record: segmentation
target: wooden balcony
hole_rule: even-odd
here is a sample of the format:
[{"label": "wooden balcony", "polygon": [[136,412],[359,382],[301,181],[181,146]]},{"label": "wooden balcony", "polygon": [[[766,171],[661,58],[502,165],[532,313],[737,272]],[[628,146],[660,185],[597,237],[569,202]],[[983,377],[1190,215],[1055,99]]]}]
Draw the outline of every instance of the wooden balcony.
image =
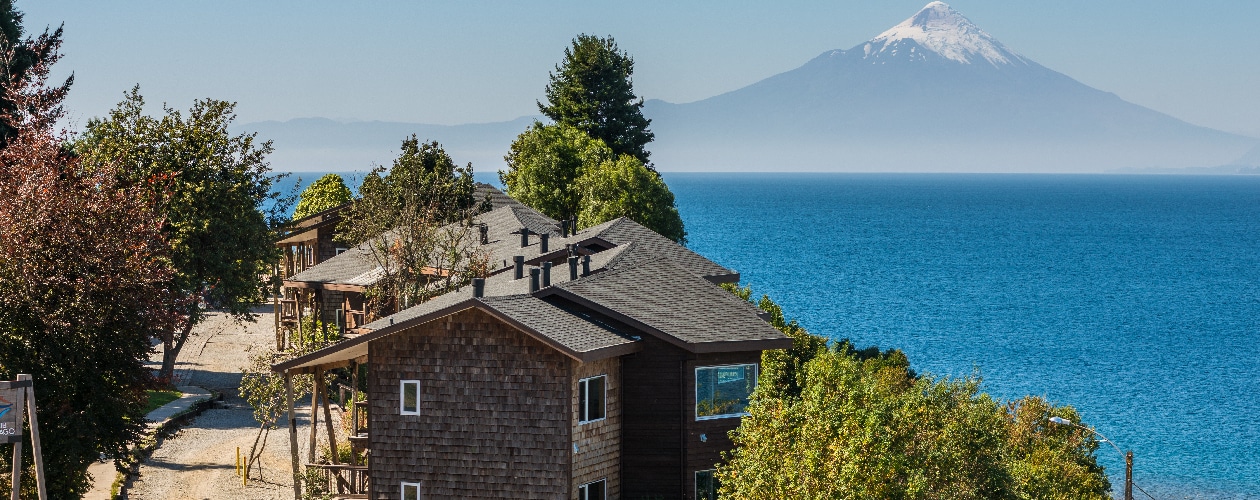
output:
[{"label": "wooden balcony", "polygon": [[282,323],[289,324],[295,324],[298,318],[297,309],[298,301],[295,299],[280,299],[280,319]]},{"label": "wooden balcony", "polygon": [[315,469],[321,472],[326,483],[328,492],[332,494],[334,498],[350,499],[355,498],[366,498],[370,486],[367,466],[339,464],[313,464],[307,463],[307,470]]}]

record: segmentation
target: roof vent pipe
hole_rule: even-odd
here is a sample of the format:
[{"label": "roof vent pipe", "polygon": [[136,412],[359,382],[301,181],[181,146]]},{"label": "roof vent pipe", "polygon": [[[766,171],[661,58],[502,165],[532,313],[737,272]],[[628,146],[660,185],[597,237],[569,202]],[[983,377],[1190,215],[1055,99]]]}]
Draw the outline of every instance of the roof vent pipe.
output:
[{"label": "roof vent pipe", "polygon": [[530,291],[531,293],[539,291],[540,287],[539,286],[540,270],[536,267],[531,267],[530,272]]},{"label": "roof vent pipe", "polygon": [[484,245],[488,244],[488,227],[485,223],[478,225],[480,236],[480,244]]},{"label": "roof vent pipe", "polygon": [[572,235],[576,235],[578,231],[578,227],[577,218],[576,216],[570,219],[570,223],[571,233]]},{"label": "roof vent pipe", "polygon": [[479,298],[484,297],[485,282],[485,278],[472,278],[473,298]]},{"label": "roof vent pipe", "polygon": [[586,276],[590,274],[590,256],[585,254],[582,258],[582,276]]},{"label": "roof vent pipe", "polygon": [[523,278],[524,256],[517,255],[513,257],[514,263],[514,279],[519,279]]},{"label": "roof vent pipe", "polygon": [[578,277],[578,258],[575,256],[568,257],[569,277],[570,280],[576,280]]},{"label": "roof vent pipe", "polygon": [[520,246],[523,248],[529,246],[529,234],[530,232],[528,228],[521,228],[520,232],[521,238],[521,242]]},{"label": "roof vent pipe", "polygon": [[542,263],[542,278],[541,287],[547,287],[551,286],[551,275],[552,263],[549,261]]},{"label": "roof vent pipe", "polygon": [[548,248],[549,234],[545,233],[539,233],[540,254],[544,254],[548,252]]},{"label": "roof vent pipe", "polygon": [[567,238],[569,235],[569,220],[568,219],[561,221],[562,237]]}]

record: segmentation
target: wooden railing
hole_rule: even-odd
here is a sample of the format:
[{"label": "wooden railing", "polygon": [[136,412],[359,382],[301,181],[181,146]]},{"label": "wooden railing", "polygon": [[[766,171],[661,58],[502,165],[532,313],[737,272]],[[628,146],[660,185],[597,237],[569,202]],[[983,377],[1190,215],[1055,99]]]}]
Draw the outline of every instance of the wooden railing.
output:
[{"label": "wooden railing", "polygon": [[292,323],[297,321],[297,299],[280,299],[281,311],[281,321],[287,323]]},{"label": "wooden railing", "polygon": [[335,496],[343,495],[367,495],[369,488],[368,466],[337,464],[305,464],[308,469],[315,469],[321,472],[327,485],[327,491]]}]

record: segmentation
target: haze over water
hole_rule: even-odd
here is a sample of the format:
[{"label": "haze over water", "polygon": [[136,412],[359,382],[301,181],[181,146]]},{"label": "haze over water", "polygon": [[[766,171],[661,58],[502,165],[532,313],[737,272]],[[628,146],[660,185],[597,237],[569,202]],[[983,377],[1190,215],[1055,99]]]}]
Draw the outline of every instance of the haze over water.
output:
[{"label": "haze over water", "polygon": [[[1078,408],[1086,422],[1135,454],[1135,482],[1159,498],[1260,499],[1260,300],[1260,176],[1160,176],[892,174],[665,174],[687,227],[691,249],[738,271],[756,294],[768,294],[813,333],[906,351],[916,371],[963,377],[977,371],[984,377],[983,390],[1005,400],[1032,393]],[[1118,490],[1123,487],[1123,459],[1105,443],[1097,452]]]}]

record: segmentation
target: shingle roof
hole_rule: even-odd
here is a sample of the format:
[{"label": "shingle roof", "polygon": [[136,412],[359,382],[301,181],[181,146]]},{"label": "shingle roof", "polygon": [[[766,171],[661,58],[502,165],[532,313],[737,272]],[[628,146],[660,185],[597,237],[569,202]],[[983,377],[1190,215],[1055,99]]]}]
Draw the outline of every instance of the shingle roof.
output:
[{"label": "shingle roof", "polygon": [[[605,309],[687,344],[706,344],[785,339],[784,334],[761,319],[747,302],[663,258],[641,258],[641,262],[605,271],[577,281],[558,284],[552,292]],[[717,346],[710,345],[698,351],[723,350]]]},{"label": "shingle roof", "polygon": [[578,353],[591,352],[632,343],[638,340],[630,334],[616,330],[606,322],[600,322],[574,314],[555,305],[530,295],[509,295],[511,296],[487,297],[480,301],[514,322]]},{"label": "shingle roof", "polygon": [[368,252],[365,245],[359,245],[290,277],[285,280],[292,282],[349,284],[363,286],[369,285],[375,281],[367,282],[366,278],[374,272],[379,272],[380,268],[374,259]]}]

